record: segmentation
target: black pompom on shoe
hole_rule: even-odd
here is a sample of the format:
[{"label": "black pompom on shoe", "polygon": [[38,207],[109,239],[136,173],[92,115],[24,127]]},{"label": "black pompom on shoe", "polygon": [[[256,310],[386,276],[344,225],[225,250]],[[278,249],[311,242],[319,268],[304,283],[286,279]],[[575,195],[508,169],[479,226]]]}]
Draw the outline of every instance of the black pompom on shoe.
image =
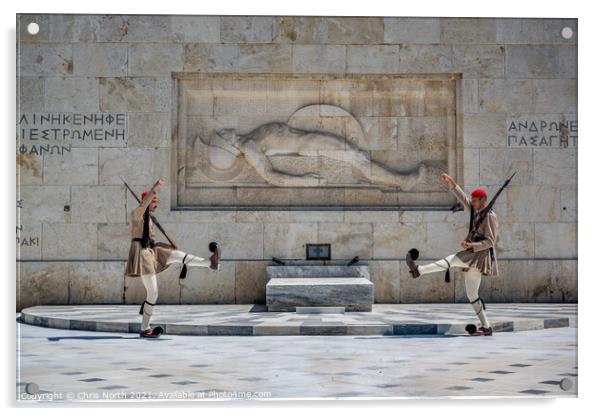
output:
[{"label": "black pompom on shoe", "polygon": [[420,274],[418,270],[418,267],[415,262],[418,258],[419,256],[419,252],[417,249],[413,248],[407,253],[406,258],[406,262],[410,270],[410,272],[414,278],[416,278],[420,276]]}]

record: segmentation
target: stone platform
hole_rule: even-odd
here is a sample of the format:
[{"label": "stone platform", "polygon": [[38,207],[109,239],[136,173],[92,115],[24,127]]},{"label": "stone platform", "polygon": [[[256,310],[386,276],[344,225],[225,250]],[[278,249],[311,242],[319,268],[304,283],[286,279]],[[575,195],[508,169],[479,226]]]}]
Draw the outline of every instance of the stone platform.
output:
[{"label": "stone platform", "polygon": [[[372,312],[353,312],[326,314],[283,312],[267,312],[266,305],[156,305],[151,325],[163,325],[166,334],[195,335],[347,335],[462,335],[466,324],[478,322],[470,304],[374,304]],[[67,306],[37,306],[21,310],[21,322],[52,328],[126,333],[139,331],[140,320],[139,305],[71,305]],[[577,304],[495,304],[487,303],[488,317],[496,332],[522,331],[577,326]]]},{"label": "stone platform", "polygon": [[297,264],[282,266],[267,266],[266,271],[268,282],[266,286],[266,300],[268,311],[273,312],[294,312],[297,307],[344,307],[346,312],[371,312],[374,301],[374,286],[370,279],[369,265],[323,265]]}]

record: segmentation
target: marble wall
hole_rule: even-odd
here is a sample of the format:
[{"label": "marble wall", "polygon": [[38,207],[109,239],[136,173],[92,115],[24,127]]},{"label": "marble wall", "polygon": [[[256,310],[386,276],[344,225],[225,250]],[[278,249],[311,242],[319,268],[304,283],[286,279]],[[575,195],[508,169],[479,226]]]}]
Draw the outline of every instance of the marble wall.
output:
[{"label": "marble wall", "polygon": [[[467,214],[429,208],[423,200],[412,210],[341,209],[345,194],[334,190],[327,197],[340,209],[199,209],[204,201],[257,201],[257,192],[226,195],[208,192],[202,196],[178,192],[179,111],[175,77],[203,74],[253,76],[266,73],[286,80],[301,76],[328,75],[345,79],[366,75],[400,77],[432,76],[457,78],[459,95],[454,111],[458,178],[467,191],[481,186],[493,192],[512,171],[520,172],[495,206],[501,225],[498,251],[502,276],[483,280],[483,297],[489,302],[575,302],[577,298],[577,25],[576,19],[541,19],[350,17],[43,15],[17,15],[17,253],[17,309],[37,304],[138,303],[143,295],[141,281],[122,277],[129,241],[128,214],[135,204],[122,185],[122,177],[138,192],[145,190],[160,176],[166,178],[157,215],[185,251],[208,257],[207,242],[221,241],[225,261],[219,274],[191,268],[187,280],[179,281],[175,265],[160,276],[160,303],[265,303],[265,266],[271,257],[303,258],[305,243],[331,243],[333,259],[347,259],[357,255],[370,265],[377,302],[465,302],[460,272],[446,285],[441,275],[413,282],[401,261],[408,247],[420,247],[423,259],[434,259],[456,251],[467,226]],[[386,137],[408,138],[418,128],[408,115],[394,113],[387,121],[372,124],[368,115],[358,117],[369,137],[376,137],[373,150],[380,158],[398,157],[387,145]],[[387,193],[379,192],[357,196],[352,205],[386,205]],[[433,130],[425,126],[417,157],[423,157]],[[204,101],[201,94],[196,108],[228,108]],[[41,26],[38,35],[28,34],[25,27],[32,21]],[[238,110],[257,123],[253,105]],[[267,203],[281,202],[282,194],[266,198]],[[566,27],[573,29],[570,39],[560,35]],[[229,123],[228,114],[218,121],[221,128]],[[439,195],[432,205],[443,202]]]}]

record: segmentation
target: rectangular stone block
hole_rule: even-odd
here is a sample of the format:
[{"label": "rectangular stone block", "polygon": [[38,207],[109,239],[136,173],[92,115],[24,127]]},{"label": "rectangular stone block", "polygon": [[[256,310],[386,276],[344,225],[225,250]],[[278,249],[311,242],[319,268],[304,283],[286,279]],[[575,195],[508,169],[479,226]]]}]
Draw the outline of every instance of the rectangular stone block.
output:
[{"label": "rectangular stone block", "polygon": [[441,32],[441,43],[471,43],[475,44],[496,43],[496,20],[488,18],[440,18]]},{"label": "rectangular stone block", "polygon": [[130,116],[128,132],[128,147],[169,147],[171,142],[170,113],[131,113]]},{"label": "rectangular stone block", "polygon": [[445,283],[444,278],[445,272],[429,274],[418,279],[413,279],[405,262],[400,262],[400,303],[454,303],[454,285]]},{"label": "rectangular stone block", "polygon": [[533,79],[534,95],[534,103],[533,111],[540,113],[562,113],[577,114],[577,79]]},{"label": "rectangular stone block", "polygon": [[532,80],[485,79],[479,80],[479,104],[480,112],[485,113],[496,113],[519,114],[522,112],[529,113],[533,111],[533,98],[534,92]]},{"label": "rectangular stone block", "polygon": [[395,73],[399,72],[400,66],[399,47],[391,45],[370,46],[362,45],[351,45],[347,47],[347,73]]},{"label": "rectangular stone block", "polygon": [[16,155],[16,182],[19,186],[24,185],[43,185],[43,162],[44,156],[42,155],[24,153]]},{"label": "rectangular stone block", "polygon": [[95,41],[106,42],[166,42],[174,40],[173,36],[170,29],[170,16],[166,15],[107,15],[103,16],[97,16],[100,20],[97,24]]},{"label": "rectangular stone block", "polygon": [[170,76],[172,72],[182,71],[184,66],[184,52],[183,45],[179,44],[132,44],[128,46],[128,76],[162,76],[160,77]]},{"label": "rectangular stone block", "polygon": [[307,243],[311,243],[317,241],[318,237],[318,224],[300,224],[278,223],[274,224],[266,223],[264,226],[264,240],[263,244],[264,248],[263,258],[270,258],[274,257],[286,259],[305,259],[306,251],[305,247]]},{"label": "rectangular stone block", "polygon": [[98,80],[95,78],[72,78],[50,77],[45,79],[45,85],[44,108],[46,112],[99,112],[99,95]]},{"label": "rectangular stone block", "polygon": [[308,264],[306,260],[295,263],[288,262],[288,265],[275,265],[271,263],[266,266],[266,274],[268,281],[273,278],[281,279],[292,278],[322,278],[345,277],[358,277],[370,279],[370,274],[369,265],[363,264],[357,264],[352,266],[331,264],[327,265],[316,265]]},{"label": "rectangular stone block", "polygon": [[534,223],[535,231],[534,245],[535,247],[535,257],[542,258],[577,258],[577,223],[549,223]]},{"label": "rectangular stone block", "polygon": [[436,44],[441,43],[441,21],[437,18],[417,18],[395,17],[384,17],[384,43],[417,43]]},{"label": "rectangular stone block", "polygon": [[46,263],[38,262],[17,262],[16,270],[17,274],[16,289],[17,287],[16,300],[16,306],[18,311],[28,307],[40,305],[64,305],[68,303],[68,291],[69,267],[67,263],[61,262]]},{"label": "rectangular stone block", "polygon": [[293,45],[292,50],[292,69],[294,73],[344,73],[346,64],[346,50],[345,46],[339,45]]},{"label": "rectangular stone block", "polygon": [[539,185],[517,185],[515,186],[510,186],[505,190],[507,198],[507,211],[505,220],[509,222],[550,222],[559,221],[560,217],[560,190],[557,188]]},{"label": "rectangular stone block", "polygon": [[399,49],[400,59],[400,67],[399,69],[401,73],[447,73],[453,71],[453,58],[452,47],[448,45],[428,45],[402,44]]},{"label": "rectangular stone block", "polygon": [[317,44],[382,44],[384,39],[384,26],[383,19],[378,17],[340,17],[318,16],[279,16],[275,18],[274,41],[280,43]]},{"label": "rectangular stone block", "polygon": [[462,79],[461,86],[461,91],[463,104],[463,112],[465,115],[470,114],[479,113],[479,80],[475,79]]},{"label": "rectangular stone block", "polygon": [[126,223],[125,203],[124,199],[123,186],[71,186],[71,223]]},{"label": "rectangular stone block", "polygon": [[191,43],[185,45],[184,71],[214,72],[238,72],[239,68],[239,45],[219,44]]},{"label": "rectangular stone block", "polygon": [[[577,44],[577,19],[545,19],[523,18],[497,18],[497,42],[507,44],[535,44],[539,43],[548,44]],[[570,39],[565,39],[561,34],[562,28],[568,27],[572,29],[573,35]]]},{"label": "rectangular stone block", "polygon": [[73,45],[73,74],[77,76],[96,76],[100,77],[123,76],[127,75],[128,56],[127,45],[122,44],[100,43],[80,43]]},{"label": "rectangular stone block", "polygon": [[71,202],[69,186],[37,186],[21,185],[18,189],[17,196],[18,202],[20,199],[19,220],[22,224],[45,222],[60,223],[65,223],[70,221],[70,214],[69,210],[65,210],[65,206],[69,206]]},{"label": "rectangular stone block", "polygon": [[16,89],[17,97],[17,114],[32,112],[44,112],[44,77],[38,77],[18,76]]},{"label": "rectangular stone block", "polygon": [[529,292],[528,299],[529,302],[577,302],[577,259],[569,260],[554,261],[546,260],[533,262],[533,271],[528,277]]},{"label": "rectangular stone block", "polygon": [[374,303],[399,303],[401,300],[401,286],[400,261],[374,261],[370,263],[370,279],[374,285]]},{"label": "rectangular stone block", "polygon": [[189,268],[187,278],[181,281],[181,302],[184,304],[232,304],[236,303],[235,294],[236,288],[235,262],[227,261],[222,263],[221,271],[216,272],[208,268]]},{"label": "rectangular stone block", "polygon": [[577,186],[577,148],[566,148],[562,149],[533,149],[534,178],[534,184],[541,184],[558,186],[559,185],[572,185]]},{"label": "rectangular stone block", "polygon": [[318,226],[318,243],[328,243],[332,244],[332,252],[331,254],[333,259],[350,259],[356,256],[366,259],[372,257],[373,241],[372,228],[371,224],[328,223],[320,223]]},{"label": "rectangular stone block", "polygon": [[454,45],[452,51],[452,59],[454,71],[462,73],[465,78],[504,78],[504,52],[503,47],[492,45]]},{"label": "rectangular stone block", "polygon": [[561,78],[576,77],[576,49],[572,46],[550,46],[528,45],[506,45],[506,78]]},{"label": "rectangular stone block", "polygon": [[578,190],[576,185],[569,186],[563,186],[560,188],[561,196],[561,214],[560,219],[564,222],[577,222],[578,216],[578,210],[577,212],[578,204]]},{"label": "rectangular stone block", "polygon": [[513,179],[511,184],[515,186],[521,184],[529,185],[533,183],[533,171],[534,167],[533,158],[533,150],[529,149],[494,149],[480,148],[480,180],[481,184],[494,185],[503,184],[504,180],[516,172],[518,173]]},{"label": "rectangular stone block", "polygon": [[266,211],[241,211],[235,211],[235,216],[236,222],[240,223],[271,222],[300,223],[339,222],[344,222],[344,212],[340,211],[278,211],[274,210]]},{"label": "rectangular stone block", "polygon": [[122,303],[124,290],[124,274],[125,262],[82,262],[82,263],[71,263],[68,283],[69,287],[69,304],[81,305],[82,304],[101,304],[106,303],[117,304]]},{"label": "rectangular stone block", "polygon": [[44,223],[42,227],[42,258],[45,260],[63,260],[68,259],[72,260],[81,259],[97,259],[97,224],[50,224]]},{"label": "rectangular stone block", "polygon": [[496,250],[498,258],[508,259],[513,258],[523,258],[533,257],[535,253],[535,239],[533,223],[506,223],[504,218],[497,218],[500,222],[498,237],[498,241],[496,245]]},{"label": "rectangular stone block", "polygon": [[296,306],[344,306],[346,311],[371,311],[374,298],[373,283],[364,278],[356,278],[337,277],[333,278],[272,278],[266,285],[266,299],[268,311],[272,312],[281,311],[295,311]]},{"label": "rectangular stone block", "polygon": [[283,72],[291,72],[292,68],[292,49],[291,45],[273,44],[242,44],[240,46],[238,66],[240,72],[256,73]]},{"label": "rectangular stone block", "polygon": [[170,16],[170,25],[172,34],[176,41],[183,42],[193,42],[216,43],[220,42],[220,16],[193,16],[177,15],[175,16]]},{"label": "rectangular stone block", "polygon": [[131,241],[130,228],[130,224],[98,224],[98,258],[105,260],[121,260],[126,261],[128,257]]},{"label": "rectangular stone block", "polygon": [[172,109],[172,94],[173,88],[172,88],[174,81],[169,77],[161,77],[155,79],[155,92],[154,101],[155,105],[154,112],[170,112]]},{"label": "rectangular stone block", "polygon": [[259,261],[236,262],[235,267],[235,302],[238,304],[265,304],[266,300],[266,285],[267,281],[266,274],[266,266],[269,262]]},{"label": "rectangular stone block", "polygon": [[128,111],[135,112],[151,112],[155,111],[155,92],[156,82],[154,78],[136,78],[128,77],[114,78],[104,77],[99,79],[100,110],[104,112],[116,111],[117,112],[124,112]]},{"label": "rectangular stone block", "polygon": [[263,259],[263,224],[243,223],[214,223],[209,225],[209,240],[220,242],[222,249],[222,257],[230,259]]},{"label": "rectangular stone block", "polygon": [[220,16],[221,25],[220,26],[220,39],[222,43],[268,43],[272,42],[272,37],[274,17],[266,16]]},{"label": "rectangular stone block", "polygon": [[[109,148],[93,149],[98,151],[98,176],[97,180],[100,185],[123,185],[122,177],[130,186],[145,186],[150,188],[158,176],[154,175],[155,168],[154,163],[156,149],[148,148],[132,148],[128,147],[123,149]],[[128,190],[126,199],[132,198]],[[136,165],[136,169],[131,168]],[[140,192],[136,195],[140,196]]]},{"label": "rectangular stone block", "polygon": [[465,148],[463,156],[464,172],[464,183],[467,185],[475,185],[480,183],[480,157],[478,148]]},{"label": "rectangular stone block", "polygon": [[477,114],[473,115],[465,115],[463,120],[464,138],[464,147],[484,148],[488,147],[503,148],[507,147],[507,140],[506,119],[504,114]]},{"label": "rectangular stone block", "polygon": [[43,176],[45,185],[98,185],[99,175],[98,155],[99,149],[95,148],[79,148],[73,147],[70,152],[67,152],[62,155],[57,155],[44,157],[44,174]]},{"label": "rectangular stone block", "polygon": [[41,259],[42,235],[42,223],[34,223],[20,224],[18,223],[16,227],[16,258],[24,260],[36,259],[37,260]]},{"label": "rectangular stone block", "polygon": [[462,250],[460,242],[466,235],[468,231],[468,224],[463,222],[443,223],[430,222],[426,224],[426,244],[423,248],[417,247],[420,251],[420,256],[423,261],[428,261],[425,259],[440,259]]},{"label": "rectangular stone block", "polygon": [[40,44],[18,43],[17,47],[18,65],[18,76],[66,76],[73,75],[73,47],[69,44]]},{"label": "rectangular stone block", "polygon": [[373,254],[375,258],[383,259],[398,258],[405,258],[406,253],[412,247],[426,247],[426,226],[423,224],[379,223],[373,224],[374,230],[374,241]]}]

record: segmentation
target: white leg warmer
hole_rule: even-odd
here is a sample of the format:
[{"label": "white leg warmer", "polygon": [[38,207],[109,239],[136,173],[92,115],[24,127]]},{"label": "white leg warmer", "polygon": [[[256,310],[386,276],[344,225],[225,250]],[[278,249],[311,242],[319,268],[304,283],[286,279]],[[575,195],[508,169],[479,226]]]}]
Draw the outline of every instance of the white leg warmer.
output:
[{"label": "white leg warmer", "polygon": [[468,267],[468,265],[466,264],[454,254],[452,254],[443,259],[437,261],[426,265],[422,265],[418,266],[418,270],[421,275],[444,271],[445,271],[450,267]]},{"label": "white leg warmer", "polygon": [[142,281],[146,289],[147,294],[145,303],[143,305],[143,311],[141,331],[142,329],[144,331],[150,328],[149,322],[154,309],[154,306],[158,297],[158,289],[156,275],[152,274],[150,275],[141,275]]},{"label": "white leg warmer", "polygon": [[194,267],[205,267],[209,268],[211,264],[211,260],[189,254],[179,250],[172,250],[169,257],[168,256],[167,264],[176,263],[183,263],[187,266]]},{"label": "white leg warmer", "polygon": [[491,327],[485,313],[484,304],[480,298],[478,292],[481,281],[481,274],[479,270],[471,267],[468,272],[465,273],[465,282],[466,292],[467,296],[480,320],[483,327],[487,328]]}]

